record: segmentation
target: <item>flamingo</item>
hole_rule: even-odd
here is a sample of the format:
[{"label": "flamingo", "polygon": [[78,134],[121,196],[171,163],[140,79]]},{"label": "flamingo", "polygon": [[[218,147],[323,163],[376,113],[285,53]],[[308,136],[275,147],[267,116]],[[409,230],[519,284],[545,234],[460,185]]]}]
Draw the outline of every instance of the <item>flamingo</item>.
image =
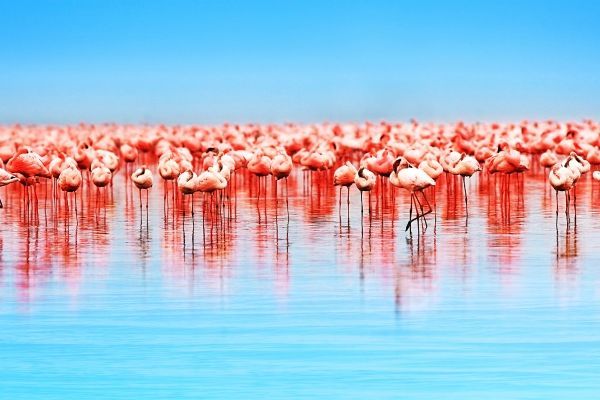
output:
[{"label": "flamingo", "polygon": [[[3,187],[19,181],[19,178],[15,175],[10,173],[3,168],[0,168],[0,187]],[[0,198],[0,208],[3,208],[4,206]]]},{"label": "flamingo", "polygon": [[10,172],[19,173],[26,177],[41,177],[48,178],[51,176],[40,155],[32,151],[31,149],[24,147],[19,150],[6,164],[6,169]]},{"label": "flamingo", "polygon": [[572,171],[574,178],[573,188],[574,200],[575,220],[576,224],[577,212],[577,206],[576,185],[580,178],[585,174],[590,171],[591,167],[590,163],[584,159],[578,156],[575,152],[571,152],[569,156],[564,160],[563,160],[562,164],[569,167]]},{"label": "flamingo", "polygon": [[177,185],[182,194],[187,195],[193,195],[198,189],[198,181],[197,183],[198,176],[194,172],[190,170],[185,170],[187,171],[182,172],[177,179]]},{"label": "flamingo", "polygon": [[[395,186],[407,190],[411,196],[411,202],[409,220],[405,230],[410,230],[412,235],[412,222],[424,217],[433,210],[432,209],[423,191],[427,188],[435,185],[435,181],[422,170],[414,167],[403,158],[399,157],[394,162],[393,167],[393,171],[390,176],[390,183]],[[430,209],[426,212],[423,212],[423,208],[416,195],[419,191]],[[412,216],[413,202],[416,212],[416,216],[413,220]],[[417,203],[421,211],[420,215],[418,210]],[[425,225],[427,228],[427,223],[425,218]]]},{"label": "flamingo", "polygon": [[[82,183],[82,176],[80,171],[74,166],[68,166],[67,168],[63,169],[58,178],[58,185],[61,190],[65,193],[65,199],[67,193],[73,193],[78,190]],[[74,200],[75,214],[77,218],[78,213],[77,204],[77,196],[75,195],[73,196]]]},{"label": "flamingo", "polygon": [[142,209],[142,196],[141,191],[144,190],[146,191],[146,213],[148,213],[148,191],[153,185],[153,177],[151,171],[145,166],[141,166],[132,173],[131,178],[136,187],[137,187],[139,191],[140,213]]},{"label": "flamingo", "polygon": [[96,187],[101,188],[105,187],[111,182],[112,178],[112,173],[109,168],[103,165],[99,165],[94,167],[91,171],[91,180]]},{"label": "flamingo", "polygon": [[[168,194],[168,182],[179,178],[181,170],[180,165],[176,160],[173,153],[168,153],[165,158],[163,154],[159,160],[158,167],[158,171],[161,178],[165,181],[164,190],[163,202],[165,208],[167,204]],[[190,167],[185,170],[190,171],[191,169],[191,165],[188,166]]]},{"label": "flamingo", "polygon": [[78,145],[73,154],[73,157],[77,163],[80,170],[89,170],[92,162],[95,157],[95,153],[93,148],[89,146],[86,142],[83,142]]},{"label": "flamingo", "polygon": [[[199,190],[199,180],[197,175],[192,171],[188,169],[180,174],[177,180],[177,185],[181,193],[185,196],[190,195],[191,197],[191,207],[192,225],[194,222],[194,201],[193,194]],[[184,208],[184,218],[185,216],[185,206]]]},{"label": "flamingo", "polygon": [[376,183],[376,175],[365,167],[362,167],[358,169],[354,178],[354,183],[358,189],[360,193],[361,203],[361,218],[363,215],[363,192],[365,191],[369,192],[369,214],[371,209],[370,193]]},{"label": "flamingo", "polygon": [[107,150],[100,149],[96,151],[96,156],[99,161],[104,165],[113,173],[116,171],[119,165],[119,158],[116,154],[112,152]]},{"label": "flamingo", "polygon": [[[435,181],[444,173],[444,169],[440,163],[435,156],[431,155],[427,155],[424,160],[419,163],[418,168],[425,172],[428,175]],[[436,189],[434,185],[433,190],[434,215],[435,223],[437,223],[437,212]]]},{"label": "flamingo", "polygon": [[419,163],[418,168],[422,170],[434,180],[437,181],[438,177],[444,172],[442,165],[439,163],[435,157],[430,156],[425,159]]},{"label": "flamingo", "polygon": [[286,207],[288,220],[289,222],[289,203],[288,182],[288,178],[292,170],[293,166],[292,158],[283,151],[279,151],[272,160],[270,165],[271,173],[275,179],[275,184],[276,200],[278,196],[277,191],[277,182],[281,179],[285,179],[286,187]]},{"label": "flamingo", "polygon": [[134,162],[137,158],[138,156],[138,152],[136,148],[132,146],[128,143],[125,143],[121,145],[120,150],[121,156],[122,154],[123,159],[126,163],[130,163]]},{"label": "flamingo", "polygon": [[40,177],[43,178],[50,178],[51,176],[49,171],[44,164],[41,156],[27,147],[23,147],[7,162],[6,167],[7,170],[20,178],[20,182],[26,187],[27,204],[30,205],[30,198],[28,188],[33,186],[37,210],[37,193],[35,189],[35,185]]},{"label": "flamingo", "polygon": [[[0,173],[0,187],[18,181],[25,186],[27,206],[37,191],[42,178],[52,177],[52,188],[55,196],[59,177],[69,175],[72,169],[78,169],[82,175],[81,186],[87,181],[99,188],[110,185],[109,181],[124,162],[129,182],[128,165],[141,157],[153,166],[166,184],[173,187],[173,205],[178,191],[175,185],[182,171],[192,171],[194,166],[205,173],[203,177],[213,181],[217,190],[205,185],[206,193],[218,193],[218,206],[236,185],[236,179],[231,181],[234,171],[239,171],[238,178],[248,177],[242,174],[244,168],[259,179],[258,206],[264,180],[260,178],[271,175],[276,197],[275,206],[277,210],[279,180],[286,178],[286,207],[289,215],[288,181],[295,164],[314,177],[332,176],[340,188],[339,206],[341,215],[341,185],[348,188],[348,210],[350,185],[356,184],[361,196],[361,218],[364,213],[363,192],[373,188],[372,176],[380,180],[382,198],[395,192],[386,189],[387,181],[392,179],[401,187],[402,170],[420,169],[435,182],[444,171],[449,175],[461,177],[467,218],[469,202],[465,180],[485,168],[487,174],[502,174],[501,196],[509,194],[512,175],[522,180],[532,157],[537,157],[541,166],[548,169],[546,173],[564,178],[566,168],[572,179],[566,202],[573,196],[576,222],[578,183],[593,165],[600,165],[600,125],[593,121],[563,123],[556,121],[528,121],[520,123],[437,124],[413,122],[406,124],[310,124],[262,125],[256,124],[211,126],[153,126],[81,125],[69,127],[51,127],[15,126],[0,128],[0,169],[5,162],[5,174]],[[426,224],[423,197],[414,189],[410,205],[417,207],[416,219],[411,212],[410,220]],[[358,166],[343,184],[348,164]],[[394,165],[399,154],[407,162]],[[168,185],[165,189],[165,206],[168,202]],[[591,175],[594,180],[600,178],[599,171]],[[333,173],[339,165],[342,172]],[[268,206],[265,199],[265,215]]]},{"label": "flamingo", "polygon": [[[103,188],[109,185],[112,181],[112,173],[109,168],[102,164],[100,165],[96,165],[92,168],[91,173],[91,182],[95,185],[97,189],[97,193],[99,193],[100,188]],[[106,194],[105,192],[103,198],[106,203]]]},{"label": "flamingo", "polygon": [[545,151],[540,157],[540,164],[543,168],[547,169],[552,167],[559,162],[557,155],[552,151],[550,150]]},{"label": "flamingo", "polygon": [[463,153],[459,159],[456,164],[451,167],[450,172],[455,175],[458,175],[462,177],[463,188],[465,201],[465,212],[468,218],[468,198],[465,181],[467,177],[469,178],[477,172],[482,171],[478,161],[472,156],[468,156]]},{"label": "flamingo", "polygon": [[559,210],[558,201],[558,194],[560,190],[565,193],[565,198],[566,206],[565,213],[567,220],[567,227],[570,223],[569,212],[570,195],[569,192],[574,184],[576,177],[574,170],[570,165],[572,160],[568,158],[564,165],[559,163],[552,167],[549,176],[549,182],[556,192],[556,200],[557,204],[556,213],[556,224],[558,224],[558,214]]},{"label": "flamingo", "polygon": [[334,185],[339,187],[339,214],[341,219],[341,203],[342,187],[347,187],[347,200],[348,222],[349,220],[349,211],[350,203],[349,192],[350,188],[354,183],[355,178],[357,171],[353,164],[348,161],[345,164],[337,168],[334,173]]},{"label": "flamingo", "polygon": [[[197,189],[201,192],[213,196],[216,191],[225,189],[227,186],[227,180],[219,173],[213,168],[209,168],[209,170],[200,173],[197,178]],[[221,209],[217,204],[217,210]],[[204,224],[204,212],[203,214],[203,226]],[[203,203],[203,210],[204,208],[204,201]]]},{"label": "flamingo", "polygon": [[381,150],[377,152],[375,156],[369,157],[366,161],[366,167],[371,171],[384,177],[389,177],[393,170],[394,157],[392,152],[387,148]]},{"label": "flamingo", "polygon": [[[260,182],[262,177],[268,176],[271,172],[271,159],[266,155],[262,149],[258,148],[254,152],[252,156],[247,165],[247,169],[253,174],[258,177],[258,187],[257,202],[257,206],[259,213],[259,223],[261,217],[259,205],[261,188]],[[266,180],[265,182],[265,219],[266,217]]]}]

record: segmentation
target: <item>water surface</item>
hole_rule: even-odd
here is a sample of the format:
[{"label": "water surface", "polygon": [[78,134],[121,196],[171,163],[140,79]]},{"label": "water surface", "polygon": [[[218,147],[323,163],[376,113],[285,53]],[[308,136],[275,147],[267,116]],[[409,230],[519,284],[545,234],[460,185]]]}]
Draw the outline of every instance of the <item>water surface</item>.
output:
[{"label": "water surface", "polygon": [[257,184],[247,176],[237,176],[236,199],[212,216],[208,211],[202,229],[202,196],[195,196],[193,224],[188,201],[184,217],[181,204],[173,211],[171,193],[165,210],[162,183],[151,189],[148,215],[138,209],[138,194],[120,173],[106,199],[86,186],[78,196],[78,217],[44,198],[44,190],[38,189],[39,210],[30,212],[22,202],[22,189],[16,186],[0,192],[6,206],[0,213],[0,399],[166,398],[285,398],[534,399],[597,398],[600,391],[600,233],[598,188],[588,177],[578,184],[577,221],[567,229],[562,195],[558,225],[555,218],[555,198],[540,173],[530,173],[523,179],[511,178],[509,194],[502,190],[501,178],[484,176],[468,181],[469,211],[467,220],[460,181],[441,178],[436,191],[436,215],[428,216],[428,230],[410,238],[404,230],[409,211],[409,197],[400,191],[373,192],[370,214],[366,203],[361,225],[359,193],[352,189],[349,218],[346,209],[346,191],[342,193],[342,211],[338,210],[338,191],[330,185],[330,176],[314,176],[309,186],[300,171],[289,182],[289,224],[282,189],[276,202],[271,181],[267,198],[257,201]]}]

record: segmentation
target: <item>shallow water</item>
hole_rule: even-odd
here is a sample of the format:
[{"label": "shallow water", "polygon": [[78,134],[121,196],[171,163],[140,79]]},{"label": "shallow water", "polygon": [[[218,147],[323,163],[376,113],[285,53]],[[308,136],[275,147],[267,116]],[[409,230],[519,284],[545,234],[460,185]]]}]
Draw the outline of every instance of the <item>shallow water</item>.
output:
[{"label": "shallow water", "polygon": [[436,190],[436,216],[429,214],[427,230],[419,235],[414,223],[412,240],[404,230],[409,215],[409,196],[397,190],[394,198],[373,192],[369,214],[367,196],[361,225],[359,193],[352,189],[349,218],[346,209],[346,191],[339,213],[337,192],[326,175],[305,178],[300,171],[289,182],[289,224],[282,189],[276,206],[270,181],[267,206],[256,198],[256,181],[244,186],[247,176],[237,176],[236,202],[224,200],[224,210],[207,214],[202,228],[202,197],[195,195],[193,224],[188,202],[184,217],[181,206],[164,208],[162,184],[150,190],[149,213],[139,209],[138,194],[120,173],[106,201],[86,186],[78,196],[78,215],[50,202],[39,188],[39,210],[26,210],[20,186],[0,191],[4,206],[0,231],[0,399],[165,398],[406,398],[464,399],[497,398],[534,399],[597,398],[600,391],[600,318],[599,187],[587,176],[578,184],[577,221],[567,228],[562,194],[557,228],[554,197],[541,173],[510,179],[510,195],[502,194],[502,178],[482,176],[467,182],[469,211],[467,220],[460,181],[441,179]]}]

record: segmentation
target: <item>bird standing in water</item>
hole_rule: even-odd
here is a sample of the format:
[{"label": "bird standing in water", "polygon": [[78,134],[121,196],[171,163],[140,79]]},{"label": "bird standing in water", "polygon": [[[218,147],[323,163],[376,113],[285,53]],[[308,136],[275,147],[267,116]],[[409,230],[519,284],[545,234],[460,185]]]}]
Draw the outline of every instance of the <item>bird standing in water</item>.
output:
[{"label": "bird standing in water", "polygon": [[376,175],[365,167],[361,167],[357,172],[354,179],[354,183],[360,192],[361,204],[361,217],[363,214],[363,192],[365,191],[369,192],[369,215],[371,211],[371,206],[370,195],[371,191],[376,183]]},{"label": "bird standing in water", "polygon": [[[393,167],[393,171],[390,176],[390,183],[395,186],[407,190],[411,196],[411,202],[409,220],[405,230],[410,230],[412,235],[412,222],[424,217],[433,210],[432,209],[423,191],[427,188],[435,185],[435,181],[422,170],[414,167],[403,158],[400,157],[395,160]],[[420,193],[428,206],[429,210],[425,213],[421,203],[415,193]],[[416,216],[413,220],[412,215],[413,203],[416,211]],[[425,218],[425,227],[427,227],[427,223]],[[419,214],[419,207],[422,212]],[[417,227],[419,230],[419,223]]]},{"label": "bird standing in water", "polygon": [[[96,186],[97,190],[96,205],[98,202],[98,196],[100,192],[100,188],[103,188],[109,185],[112,181],[112,173],[109,168],[102,164],[94,166],[91,171],[91,179],[92,183]],[[106,192],[107,191],[103,190],[103,202],[106,203]]]},{"label": "bird standing in water", "polygon": [[37,211],[37,200],[36,183],[38,182],[38,178],[50,178],[51,176],[50,172],[44,164],[41,156],[27,147],[23,147],[11,158],[7,161],[6,168],[7,170],[17,176],[25,188],[26,192],[27,206],[30,206],[30,198],[29,187],[33,187],[34,197],[36,201],[35,208]]},{"label": "bird standing in water", "polygon": [[[182,172],[177,179],[177,185],[180,191],[184,196],[184,198],[189,195],[191,196],[191,205],[192,225],[194,222],[194,201],[193,194],[199,190],[198,185],[198,177],[192,170],[187,170]],[[185,216],[185,205],[184,207],[184,218]]]},{"label": "bird standing in water", "polygon": [[566,161],[565,166],[558,162],[551,170],[549,176],[549,182],[556,192],[556,201],[557,205],[556,212],[556,224],[558,227],[558,214],[559,210],[558,201],[558,195],[559,191],[565,192],[565,198],[566,208],[565,213],[567,220],[567,227],[570,223],[569,207],[570,203],[570,196],[569,192],[574,185],[575,179],[576,177],[570,167],[571,160],[570,159]]},{"label": "bird standing in water", "polygon": [[[73,193],[78,190],[82,183],[82,176],[80,171],[74,166],[70,166],[64,169],[63,169],[58,178],[58,185],[60,189],[66,193]],[[78,212],[77,207],[77,197],[75,194],[74,199],[75,214],[77,219]],[[65,194],[65,199],[67,198]]]},{"label": "bird standing in water", "polygon": [[[18,177],[10,173],[3,168],[0,168],[0,187],[3,187],[15,182],[16,182],[20,181]],[[0,198],[0,208],[4,207],[2,202]]]},{"label": "bird standing in water", "polygon": [[276,202],[278,197],[277,190],[277,182],[281,179],[285,178],[286,188],[286,205],[288,220],[289,222],[289,209],[288,186],[288,178],[292,170],[293,165],[291,157],[283,151],[280,151],[272,160],[270,165],[271,173],[275,179],[275,184]]},{"label": "bird standing in water", "polygon": [[137,187],[139,191],[140,213],[142,209],[142,196],[141,191],[146,189],[146,208],[147,220],[148,218],[148,191],[153,185],[153,177],[151,171],[145,166],[141,166],[132,173],[131,178],[136,187]]},{"label": "bird standing in water", "polygon": [[474,157],[466,155],[463,153],[458,161],[451,169],[451,173],[462,177],[463,189],[464,196],[465,202],[465,212],[468,219],[468,196],[465,182],[467,177],[469,178],[477,172],[481,171],[481,167],[478,161]]},{"label": "bird standing in water", "polygon": [[349,190],[351,185],[354,184],[354,180],[357,172],[357,170],[349,160],[345,164],[337,168],[334,173],[334,186],[340,186],[339,193],[339,214],[341,220],[341,201],[342,187],[347,187],[347,200],[348,222],[349,224],[349,209],[350,205]]}]

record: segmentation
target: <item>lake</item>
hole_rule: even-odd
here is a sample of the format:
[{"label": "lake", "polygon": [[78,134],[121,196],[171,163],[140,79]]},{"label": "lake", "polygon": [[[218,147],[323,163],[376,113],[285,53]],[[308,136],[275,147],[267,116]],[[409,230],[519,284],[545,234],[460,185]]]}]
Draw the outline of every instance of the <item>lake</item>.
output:
[{"label": "lake", "polygon": [[441,176],[435,191],[427,194],[436,211],[427,216],[428,227],[413,225],[412,239],[404,229],[409,216],[409,195],[379,183],[372,195],[370,213],[365,194],[362,224],[359,193],[352,187],[348,214],[344,188],[341,211],[330,174],[295,172],[289,182],[289,223],[282,180],[277,200],[273,194],[273,182],[269,181],[267,198],[257,198],[257,179],[239,173],[231,191],[211,198],[195,195],[193,221],[188,198],[184,216],[181,198],[174,210],[171,187],[165,200],[162,181],[150,190],[148,214],[139,208],[139,194],[122,172],[116,176],[112,193],[98,193],[87,185],[77,193],[78,215],[64,206],[51,199],[51,184],[39,185],[37,211],[23,203],[23,188],[14,185],[0,190],[6,208],[0,210],[0,399],[179,399],[374,398],[441,399],[597,399],[600,392],[600,186],[586,175],[578,185],[576,222],[566,225],[562,193],[557,224],[555,196],[539,167],[521,177],[505,178],[484,174],[467,182],[469,212],[466,216],[461,180]]}]

